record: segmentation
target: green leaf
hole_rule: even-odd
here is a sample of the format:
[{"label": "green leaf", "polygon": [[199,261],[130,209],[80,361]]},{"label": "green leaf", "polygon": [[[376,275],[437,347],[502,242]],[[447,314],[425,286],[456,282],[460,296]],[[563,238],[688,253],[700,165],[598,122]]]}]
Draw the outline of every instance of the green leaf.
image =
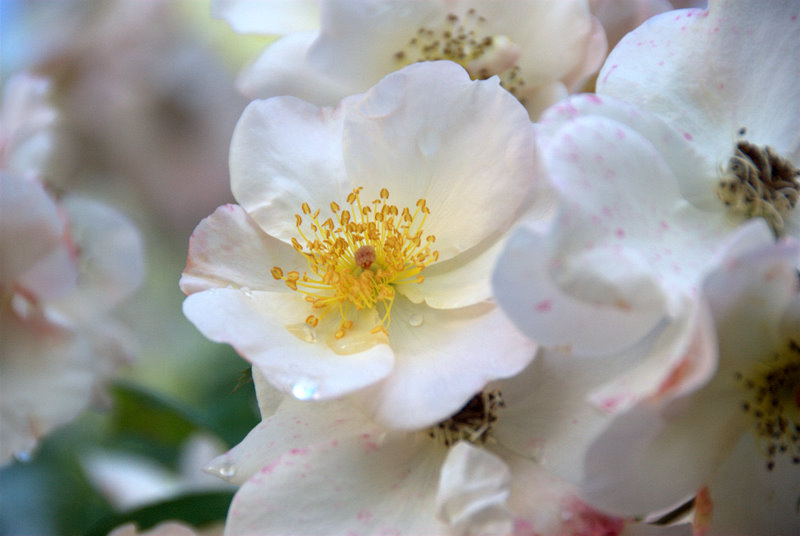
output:
[{"label": "green leaf", "polygon": [[225,519],[229,505],[233,497],[233,492],[206,492],[189,494],[176,498],[105,518],[94,524],[85,536],[107,536],[110,531],[117,527],[126,523],[133,522],[143,531],[152,527],[161,522],[170,520],[181,521],[190,525],[198,526]]}]

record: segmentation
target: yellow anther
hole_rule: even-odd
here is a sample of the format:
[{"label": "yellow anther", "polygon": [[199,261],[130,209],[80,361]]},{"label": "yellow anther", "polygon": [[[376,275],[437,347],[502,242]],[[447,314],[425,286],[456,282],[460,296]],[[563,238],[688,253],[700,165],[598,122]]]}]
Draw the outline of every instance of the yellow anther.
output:
[{"label": "yellow anther", "polygon": [[300,215],[299,214],[295,214],[296,222],[296,226],[299,227],[300,227],[302,223],[302,219]]},{"label": "yellow anther", "polygon": [[310,216],[310,221],[304,221],[299,214],[295,215],[300,237],[291,239],[292,245],[307,261],[308,269],[301,275],[297,270],[285,274],[276,266],[270,271],[275,279],[283,279],[288,287],[304,294],[304,299],[315,312],[306,318],[306,323],[315,327],[330,311],[338,310],[342,320],[333,337],[340,339],[353,327],[353,320],[345,320],[355,311],[382,306],[380,322],[371,332],[385,332],[390,323],[390,314],[398,286],[423,282],[421,271],[438,258],[438,253],[429,249],[436,237],[423,235],[423,228],[428,210],[424,199],[418,200],[413,214],[407,207],[400,208],[389,203],[389,190],[382,187],[378,199],[365,203],[358,197],[363,188],[357,186],[347,196],[350,210],[341,210],[336,201],[329,204],[333,216],[319,222],[320,209],[313,210],[307,203],[303,203],[301,213]]}]

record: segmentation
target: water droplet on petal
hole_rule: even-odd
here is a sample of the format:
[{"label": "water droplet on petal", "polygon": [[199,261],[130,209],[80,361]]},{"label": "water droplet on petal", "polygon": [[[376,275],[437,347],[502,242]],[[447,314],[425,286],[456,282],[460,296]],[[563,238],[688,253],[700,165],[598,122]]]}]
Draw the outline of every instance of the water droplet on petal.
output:
[{"label": "water droplet on petal", "polygon": [[294,384],[291,391],[294,397],[300,400],[307,400],[316,399],[318,396],[318,385],[314,382],[310,380],[301,380]]},{"label": "water droplet on petal", "polygon": [[317,338],[315,329],[306,323],[290,324],[286,326],[287,331],[301,340],[305,342],[313,343],[317,342]]},{"label": "water droplet on petal", "polygon": [[31,461],[33,457],[31,450],[21,450],[14,452],[13,457],[18,461],[22,463],[27,463]]},{"label": "water droplet on petal", "polygon": [[428,131],[420,134],[417,140],[417,145],[421,153],[426,156],[431,156],[438,151],[441,143],[441,139],[438,133]]},{"label": "water droplet on petal", "polygon": [[332,339],[329,343],[330,348],[336,353],[342,355],[348,355],[361,352],[368,350],[377,344],[386,343],[386,336],[381,333],[374,334],[369,332],[348,332],[345,336],[339,339]]},{"label": "water droplet on petal", "polygon": [[237,468],[233,463],[223,457],[221,457],[214,460],[204,468],[204,471],[215,476],[222,478],[229,481],[237,474]]},{"label": "water droplet on petal", "polygon": [[245,286],[240,288],[241,292],[247,297],[249,298],[252,297],[252,290],[248,287]]},{"label": "water droplet on petal", "polygon": [[416,327],[421,326],[423,323],[423,316],[420,314],[415,314],[417,313],[413,314],[408,318],[408,322],[410,326]]}]

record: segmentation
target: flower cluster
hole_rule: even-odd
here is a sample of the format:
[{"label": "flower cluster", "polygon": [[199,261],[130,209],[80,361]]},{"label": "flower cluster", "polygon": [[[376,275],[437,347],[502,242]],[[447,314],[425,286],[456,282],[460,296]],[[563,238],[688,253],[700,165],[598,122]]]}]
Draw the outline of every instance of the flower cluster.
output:
[{"label": "flower cluster", "polygon": [[110,314],[117,304],[138,288],[143,276],[142,243],[137,230],[127,217],[99,202],[71,194],[56,200],[43,181],[45,165],[55,145],[53,129],[58,112],[48,103],[48,81],[26,74],[18,74],[6,86],[0,146],[0,213],[3,217],[0,232],[0,349],[2,372],[0,379],[2,434],[0,441],[0,463],[6,463],[14,455],[25,460],[43,435],[75,418],[92,400],[103,400],[105,382],[119,365],[131,359],[133,351],[130,335]]},{"label": "flower cluster", "polygon": [[[712,0],[707,9],[673,10],[644,2],[625,2],[627,20],[603,2],[526,0],[517,2],[373,0],[272,3],[219,0],[213,8],[240,31],[282,35],[240,77],[240,87],[253,99],[235,128],[230,149],[231,190],[237,203],[222,206],[197,226],[181,281],[185,314],[207,338],[232,345],[251,366],[263,420],[239,445],[210,463],[207,470],[240,486],[229,509],[224,534],[420,534],[619,535],[623,534],[788,535],[800,531],[800,216],[800,92],[800,1],[770,3]],[[626,33],[607,55],[607,32]],[[661,12],[634,29],[616,25]]]}]

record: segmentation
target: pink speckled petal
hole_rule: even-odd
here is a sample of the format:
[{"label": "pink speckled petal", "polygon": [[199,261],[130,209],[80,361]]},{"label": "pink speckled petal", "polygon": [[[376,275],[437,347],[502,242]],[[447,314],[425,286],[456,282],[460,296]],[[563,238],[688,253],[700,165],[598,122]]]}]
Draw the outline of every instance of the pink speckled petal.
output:
[{"label": "pink speckled petal", "polygon": [[[676,176],[683,169],[673,163],[683,155],[692,159],[692,151],[665,150],[651,139],[659,130],[647,115],[641,114],[642,133],[628,125],[638,125],[635,112],[624,123],[613,118],[619,111],[603,99],[586,95],[556,106],[540,137],[544,163],[563,201],[555,223],[549,231],[519,229],[511,238],[494,275],[494,288],[499,302],[524,332],[542,344],[567,345],[579,354],[598,354],[622,350],[649,332],[662,318],[679,315],[684,296],[694,296],[703,276],[726,253],[772,242],[769,230],[761,220],[737,227],[722,214],[705,212],[689,204],[681,194]],[[592,104],[599,110],[609,109],[612,117],[582,112],[573,102],[585,108]]]},{"label": "pink speckled petal", "polygon": [[797,48],[800,41],[800,5],[796,2],[777,2],[764,9],[760,3],[734,0],[711,1],[707,11],[697,9],[667,12],[653,18],[626,36],[611,53],[598,77],[597,92],[634,103],[657,114],[692,137],[712,165],[727,162],[741,127],[746,128],[745,139],[757,144],[769,145],[788,158],[800,159],[800,101],[797,97],[797,81],[800,77],[800,64],[797,60]]},{"label": "pink speckled petal", "polygon": [[217,287],[248,288],[255,290],[287,290],[284,281],[274,279],[269,270],[278,265],[285,274],[292,270],[302,270],[305,266],[305,260],[289,245],[267,234],[238,205],[224,205],[202,221],[193,232],[190,241],[186,267],[180,280],[180,288],[184,293],[189,294]]},{"label": "pink speckled petal", "polygon": [[[778,244],[728,262],[709,277],[704,289],[708,295],[713,316],[701,316],[694,323],[694,337],[681,362],[653,396],[615,416],[607,428],[588,449],[585,468],[584,492],[586,497],[611,510],[630,515],[669,507],[712,481],[743,436],[749,437],[752,423],[741,408],[744,392],[733,380],[737,372],[745,372],[758,361],[771,359],[779,340],[779,327],[791,325],[795,334],[799,331],[796,313],[784,321],[784,310],[796,310],[798,246],[794,244]],[[751,447],[751,456],[759,461],[764,475],[755,474],[749,482],[737,471],[739,485],[748,490],[764,484],[768,475],[762,453]],[[763,502],[750,501],[753,515],[766,504],[778,508],[778,501],[771,500]],[[742,463],[750,471],[754,465],[752,459]],[[783,520],[790,516],[784,501]]]},{"label": "pink speckled petal", "polygon": [[429,440],[415,441],[414,437],[403,434],[384,436],[366,432],[300,448],[291,449],[274,458],[245,482],[235,496],[230,508],[226,525],[226,536],[251,536],[255,534],[290,534],[317,535],[342,534],[363,535],[392,534],[399,535],[442,534],[445,526],[436,518],[434,499],[438,472],[446,451]]}]

